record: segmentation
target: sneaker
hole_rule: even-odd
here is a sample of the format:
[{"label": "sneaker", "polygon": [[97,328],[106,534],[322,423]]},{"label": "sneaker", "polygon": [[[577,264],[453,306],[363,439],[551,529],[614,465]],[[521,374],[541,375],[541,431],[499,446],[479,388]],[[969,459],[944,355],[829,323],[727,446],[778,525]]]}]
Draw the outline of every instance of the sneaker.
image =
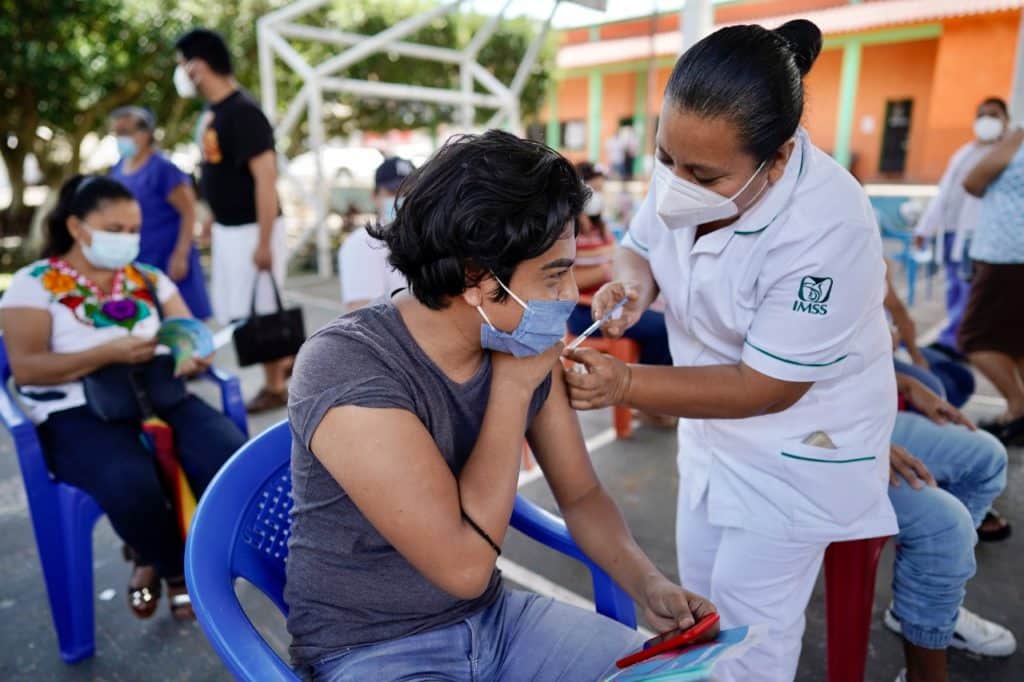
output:
[{"label": "sneaker", "polygon": [[1014,636],[1007,628],[983,618],[961,606],[953,639],[951,643],[952,648],[964,650],[981,656],[998,657],[1006,657],[1012,655],[1016,649],[1016,641]]},{"label": "sneaker", "polygon": [[[951,648],[962,650],[981,656],[992,657],[1008,657],[1016,651],[1016,641],[1012,633],[1005,627],[984,619],[961,606],[953,637],[950,644]],[[887,628],[897,634],[902,635],[902,625],[892,612],[891,607],[885,610],[884,621]]]},{"label": "sneaker", "polygon": [[906,671],[906,669],[902,669],[898,675],[895,681],[896,682],[907,682]]}]

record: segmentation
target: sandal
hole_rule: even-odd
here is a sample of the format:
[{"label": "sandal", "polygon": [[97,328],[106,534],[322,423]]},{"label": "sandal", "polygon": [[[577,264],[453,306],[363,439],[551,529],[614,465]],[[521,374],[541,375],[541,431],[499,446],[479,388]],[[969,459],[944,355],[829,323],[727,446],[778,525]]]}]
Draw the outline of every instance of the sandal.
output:
[{"label": "sandal", "polygon": [[271,391],[265,388],[261,388],[257,395],[246,404],[246,409],[249,414],[257,414],[284,407],[287,405],[288,392],[285,390],[278,392]]},{"label": "sandal", "polygon": [[190,597],[187,591],[184,577],[166,579],[169,598],[169,605],[172,616],[179,621],[186,621],[195,620],[195,615]]},{"label": "sandal", "polygon": [[[1012,531],[1011,524],[994,509],[991,509],[986,515],[982,523],[977,529],[978,539],[983,542],[997,542],[1005,540],[1011,535]],[[985,530],[986,524],[995,526],[993,529]]]},{"label": "sandal", "polygon": [[[147,619],[153,616],[158,606],[158,602],[161,595],[161,582],[153,567],[137,563],[137,556],[129,546],[125,545],[122,549],[122,554],[126,560],[134,564],[133,572],[127,588],[127,595],[129,606],[135,616],[140,619]],[[152,574],[148,583],[141,577],[137,577],[148,571]]]}]

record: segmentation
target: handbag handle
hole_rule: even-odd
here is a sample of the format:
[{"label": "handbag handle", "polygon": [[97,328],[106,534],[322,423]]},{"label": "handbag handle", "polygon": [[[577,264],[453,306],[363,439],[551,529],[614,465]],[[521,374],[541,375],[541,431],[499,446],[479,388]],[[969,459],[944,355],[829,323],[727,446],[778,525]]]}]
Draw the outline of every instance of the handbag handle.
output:
[{"label": "handbag handle", "polygon": [[[142,378],[143,368],[136,366],[131,366],[128,375],[130,385],[140,409],[144,421],[154,416],[155,412],[148,395],[142,384]],[[154,281],[145,271],[136,264],[132,265],[141,276],[152,298],[160,323],[165,319],[163,307]]]},{"label": "handbag handle", "polygon": [[276,279],[271,271],[258,270],[254,282],[251,303],[251,308],[250,317],[256,317],[256,301],[260,276],[265,273],[269,275],[271,280],[275,300],[278,312],[284,311],[284,307],[280,295]]},{"label": "handbag handle", "polygon": [[158,292],[153,281],[147,273],[134,262],[133,266],[142,278],[148,291],[152,298],[158,317],[161,322],[164,320],[164,312],[162,304],[159,298]]}]

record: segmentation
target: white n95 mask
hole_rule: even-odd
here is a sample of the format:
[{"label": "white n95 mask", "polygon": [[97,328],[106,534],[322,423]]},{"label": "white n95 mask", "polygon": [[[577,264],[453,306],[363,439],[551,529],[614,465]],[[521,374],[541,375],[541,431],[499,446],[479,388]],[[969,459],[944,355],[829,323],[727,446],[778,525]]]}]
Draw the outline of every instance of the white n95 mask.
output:
[{"label": "white n95 mask", "polygon": [[1002,120],[993,116],[981,116],[975,120],[973,127],[974,133],[979,140],[985,142],[992,142],[999,138],[1004,132],[1004,125]]},{"label": "white n95 mask", "polygon": [[677,177],[667,165],[657,161],[653,175],[656,197],[656,206],[658,214],[669,229],[675,229],[704,224],[733,217],[739,214],[739,208],[735,202],[736,198],[745,191],[764,166],[765,162],[761,163],[745,184],[733,195],[726,197],[702,186]]},{"label": "white n95 mask", "polygon": [[196,86],[188,74],[185,68],[182,64],[178,64],[173,73],[173,83],[179,96],[187,99],[197,97],[197,90]]}]

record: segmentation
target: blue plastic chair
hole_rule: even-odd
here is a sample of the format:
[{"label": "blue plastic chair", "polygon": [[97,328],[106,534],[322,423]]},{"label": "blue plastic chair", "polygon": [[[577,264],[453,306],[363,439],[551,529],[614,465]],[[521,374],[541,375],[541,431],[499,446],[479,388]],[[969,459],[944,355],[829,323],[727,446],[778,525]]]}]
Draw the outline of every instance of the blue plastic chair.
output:
[{"label": "blue plastic chair", "polygon": [[894,217],[891,212],[887,212],[876,206],[875,213],[881,232],[882,239],[893,241],[902,247],[897,253],[887,255],[902,264],[907,275],[908,281],[907,306],[913,306],[915,299],[916,284],[918,272],[918,263],[912,256],[913,244],[913,233],[904,226],[901,226],[902,218]]},{"label": "blue plastic chair", "polygon": [[[291,487],[290,468],[291,435],[287,421],[281,421],[242,447],[225,465],[210,484],[196,511],[186,545],[185,572],[195,613],[212,646],[236,678],[243,680],[298,680],[296,674],[263,639],[244,612],[234,590],[234,582],[241,577],[258,588],[286,615],[289,610],[283,599],[287,545],[290,532]],[[517,496],[510,525],[534,540],[585,563],[591,572],[597,611],[632,628],[636,627],[635,607],[628,595],[582,553],[571,538],[562,519]]]},{"label": "blue plastic chair", "polygon": [[[13,439],[21,471],[62,659],[69,664],[91,657],[95,649],[92,531],[102,512],[94,500],[83,491],[55,480],[48,471],[35,427],[7,389],[11,373],[3,340],[0,336],[0,417]],[[211,368],[206,376],[220,385],[223,411],[245,434],[249,432],[238,379],[231,374]]]}]

